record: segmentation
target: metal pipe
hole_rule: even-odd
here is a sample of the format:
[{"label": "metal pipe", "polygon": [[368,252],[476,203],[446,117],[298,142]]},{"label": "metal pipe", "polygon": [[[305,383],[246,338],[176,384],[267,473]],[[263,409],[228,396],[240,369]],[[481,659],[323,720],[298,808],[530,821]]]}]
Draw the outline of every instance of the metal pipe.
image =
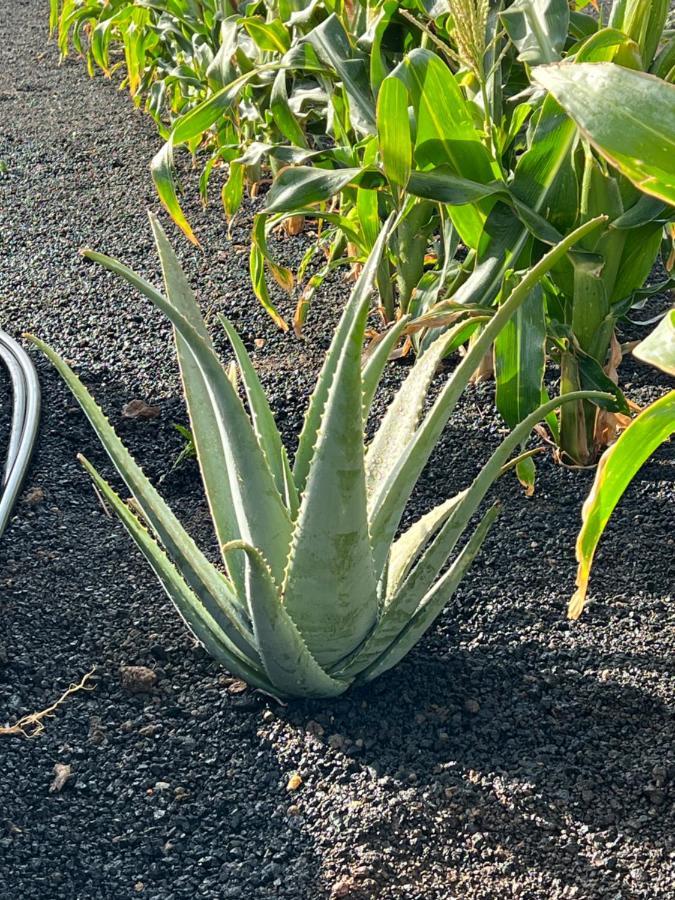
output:
[{"label": "metal pipe", "polygon": [[37,435],[40,416],[40,389],[37,374],[30,357],[17,342],[4,332],[0,330],[0,357],[7,367],[12,384],[13,398],[13,410],[9,443],[2,484],[3,490],[0,499],[0,538],[6,528],[12,510],[20,491],[31,457]]}]

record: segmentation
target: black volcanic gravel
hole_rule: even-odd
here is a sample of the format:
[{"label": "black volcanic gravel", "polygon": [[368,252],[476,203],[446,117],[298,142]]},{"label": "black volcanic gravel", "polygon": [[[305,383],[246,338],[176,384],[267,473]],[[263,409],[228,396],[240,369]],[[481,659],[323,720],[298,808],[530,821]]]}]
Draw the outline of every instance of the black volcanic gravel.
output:
[{"label": "black volcanic gravel", "polygon": [[[578,624],[563,615],[574,582],[574,538],[592,473],[567,471],[542,458],[536,495],[527,500],[511,476],[497,486],[506,510],[450,610],[403,664],[368,688],[331,702],[278,704],[238,686],[193,643],[119,524],[106,517],[74,457],[81,450],[109,474],[110,468],[74,401],[43,359],[37,359],[44,391],[44,417],[36,457],[11,525],[0,545],[0,725],[46,707],[94,666],[91,689],[71,695],[33,740],[0,734],[0,896],[50,900],[228,898],[232,900],[374,898],[385,900],[666,898],[673,896],[673,621],[671,601],[674,453],[665,446],[640,473],[610,522],[593,575],[591,604]],[[15,334],[32,329],[72,361],[137,456],[196,535],[209,542],[207,515],[194,462],[171,468],[182,443],[172,424],[185,421],[167,323],[121,283],[82,260],[77,249],[87,243],[119,257],[153,279],[158,271],[144,209],[157,207],[146,165],[160,143],[151,122],[101,76],[89,81],[80,61],[58,62],[56,49],[46,43],[47,0],[1,4],[0,30],[0,326]],[[194,203],[196,175],[185,169],[186,205],[205,249],[193,249],[170,229],[205,308],[232,316],[250,347],[263,338],[254,358],[290,444],[298,430],[301,412],[346,289],[337,278],[322,293],[304,343],[278,332],[252,298],[247,273],[248,211],[229,239],[217,204],[205,213]],[[444,436],[418,494],[412,516],[465,485],[503,431],[493,412],[490,384],[469,389]],[[644,404],[668,387],[667,379],[627,359],[621,370],[629,397]],[[123,665],[153,669],[157,683],[147,693],[131,694],[122,687]],[[160,406],[159,419],[123,420],[120,410],[132,398]],[[8,394],[4,372],[0,376],[0,435],[8,433]],[[381,409],[406,366],[392,366],[378,401]],[[62,791],[49,792],[56,763],[72,767]],[[288,260],[298,259],[302,241],[287,239],[279,248]],[[286,789],[293,772],[303,779],[296,791]]]}]

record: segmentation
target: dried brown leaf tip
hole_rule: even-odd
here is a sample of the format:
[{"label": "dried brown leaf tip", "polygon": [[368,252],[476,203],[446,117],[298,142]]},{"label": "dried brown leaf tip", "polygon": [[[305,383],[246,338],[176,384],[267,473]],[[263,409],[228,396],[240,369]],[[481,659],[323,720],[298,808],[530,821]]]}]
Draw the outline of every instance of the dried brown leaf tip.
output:
[{"label": "dried brown leaf tip", "polygon": [[132,419],[153,419],[159,417],[161,411],[158,406],[148,405],[143,399],[134,399],[127,403],[122,409],[122,417]]}]

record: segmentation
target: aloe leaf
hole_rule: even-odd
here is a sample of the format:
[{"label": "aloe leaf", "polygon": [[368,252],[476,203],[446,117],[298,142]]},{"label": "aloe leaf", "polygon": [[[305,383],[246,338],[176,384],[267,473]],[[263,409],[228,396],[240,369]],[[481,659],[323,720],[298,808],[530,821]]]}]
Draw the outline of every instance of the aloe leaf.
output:
[{"label": "aloe leaf", "polygon": [[330,697],[343,693],[351,683],[347,680],[339,681],[326,674],[309,651],[280,596],[278,589],[267,562],[259,551],[244,542],[238,541],[225,546],[225,551],[244,551],[247,559],[247,598],[256,641],[264,668],[274,688],[272,693],[276,695]]},{"label": "aloe leaf", "polygon": [[340,356],[340,351],[352,326],[352,320],[364,304],[368,303],[379,264],[393,224],[393,215],[383,225],[380,236],[367,261],[342,315],[309,403],[299,440],[293,471],[295,481],[299,494],[304,490],[316,442],[320,424],[323,417],[329,390],[334,378]]},{"label": "aloe leaf", "polygon": [[212,420],[213,440],[220,440],[227,468],[221,476],[228,479],[239,536],[262,551],[270,563],[275,578],[282,582],[291,534],[290,518],[275,484],[267,462],[259,446],[250,421],[239,398],[218,358],[204,339],[172,304],[158,292],[145,290],[146,283],[117,261],[98,253],[87,251],[86,256],[100,263],[138,287],[170,320],[184,340],[208,390],[209,412]]},{"label": "aloe leaf", "polygon": [[191,631],[213,657],[235,674],[241,676],[250,684],[267,691],[273,691],[272,687],[258,667],[259,660],[257,652],[251,646],[245,655],[242,648],[233,643],[222,628],[218,617],[214,617],[209,609],[189,587],[163,550],[129,508],[87,459],[80,455],[79,460],[104,498],[110,505],[152,568],[168,596]]},{"label": "aloe leaf", "polygon": [[362,371],[364,416],[370,409],[374,396],[391,353],[408,325],[410,320],[408,316],[403,316],[393,325],[389,329],[373,351]]},{"label": "aloe leaf", "polygon": [[642,411],[617,440],[601,457],[592,488],[582,508],[582,526],[577,539],[576,551],[578,566],[576,583],[577,589],[570,602],[567,613],[574,620],[579,617],[584,607],[591,568],[596,548],[611,514],[630,482],[641,467],[660,445],[675,433],[675,391],[671,391]]},{"label": "aloe leaf", "polygon": [[265,393],[242,341],[233,326],[223,315],[219,318],[237,359],[237,363],[250,408],[253,425],[259,444],[265,455],[279,493],[284,497],[289,491],[288,504],[290,514],[294,519],[298,506],[298,499],[286,450],[283,444]]},{"label": "aloe leaf", "polygon": [[633,350],[633,355],[640,360],[654,366],[675,377],[675,309],[671,309],[647,338],[641,341]]},{"label": "aloe leaf", "polygon": [[531,76],[554,96],[584,135],[605,159],[645,193],[658,197],[671,205],[675,204],[675,172],[672,161],[675,156],[675,86],[653,76],[610,63],[584,63],[570,66],[563,64],[536,68]]},{"label": "aloe leaf", "polygon": [[442,333],[418,359],[389,406],[368,448],[366,456],[366,485],[369,499],[375,494],[377,486],[383,482],[392,470],[414,432],[419,421],[430,384],[442,359],[446,354],[448,346],[452,343],[457,332],[464,329],[466,323],[462,323]]},{"label": "aloe leaf", "polygon": [[546,254],[531,268],[486,325],[435,401],[432,407],[398,459],[374,498],[371,507],[371,533],[376,572],[381,573],[391,544],[410,494],[443,430],[458,399],[476,368],[500,331],[544,275],[578,242],[606,221],[605,217],[598,217],[577,228]]},{"label": "aloe leaf", "polygon": [[491,527],[500,511],[499,505],[495,504],[486,513],[464,548],[447,572],[440,578],[423,599],[413,617],[407,620],[394,639],[381,654],[361,672],[360,678],[366,681],[372,680],[391,668],[407,655],[433,623],[449,601],[477,555]]},{"label": "aloe leaf", "polygon": [[[228,479],[222,475],[227,471],[225,448],[214,425],[208,385],[185,340],[174,326],[174,337],[185,397],[191,424],[191,431],[216,537],[220,546],[240,536]],[[156,217],[149,215],[161,263],[167,299],[190,324],[213,352],[213,345],[201,315],[199,307],[181,266]],[[243,559],[239,556],[230,558],[228,572],[239,594],[243,593],[244,583]],[[117,268],[118,273],[152,300],[161,295],[148,283],[137,277],[132,280],[130,271]]]},{"label": "aloe leaf", "polygon": [[331,374],[292,540],[283,593],[285,608],[300,630],[310,652],[322,666],[327,667],[349,654],[368,634],[377,616],[377,581],[374,573],[368,526],[364,450],[363,392],[361,376],[361,352],[369,304],[369,295],[377,269],[382,243],[381,238],[364,268],[353,296],[345,310],[348,326],[344,331],[339,327],[331,349]]},{"label": "aloe leaf", "polygon": [[460,502],[466,492],[464,491],[446,500],[421,517],[398,538],[392,546],[388,566],[387,579],[386,603],[394,596],[398,588],[417,558],[428,542],[449,517]]},{"label": "aloe leaf", "polygon": [[230,585],[206,558],[125,448],[101,410],[84,386],[66,363],[48,346],[30,334],[29,339],[44,353],[57,370],[80,405],[120,475],[135,499],[143,515],[193,590],[222,628],[243,652],[247,652],[251,636],[247,617]]}]

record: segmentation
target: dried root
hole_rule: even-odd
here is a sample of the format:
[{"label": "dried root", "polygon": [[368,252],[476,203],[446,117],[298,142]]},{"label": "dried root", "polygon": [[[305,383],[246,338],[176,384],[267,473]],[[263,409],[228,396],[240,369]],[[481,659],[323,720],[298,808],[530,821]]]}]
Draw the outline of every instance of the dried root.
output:
[{"label": "dried root", "polygon": [[52,705],[45,709],[25,716],[13,725],[9,726],[0,726],[0,735],[21,735],[25,737],[34,737],[40,734],[44,729],[43,720],[54,716],[56,710],[66,699],[70,695],[82,689],[87,690],[93,690],[93,687],[86,687],[86,683],[95,671],[95,667],[81,678],[79,684],[72,684]]}]

